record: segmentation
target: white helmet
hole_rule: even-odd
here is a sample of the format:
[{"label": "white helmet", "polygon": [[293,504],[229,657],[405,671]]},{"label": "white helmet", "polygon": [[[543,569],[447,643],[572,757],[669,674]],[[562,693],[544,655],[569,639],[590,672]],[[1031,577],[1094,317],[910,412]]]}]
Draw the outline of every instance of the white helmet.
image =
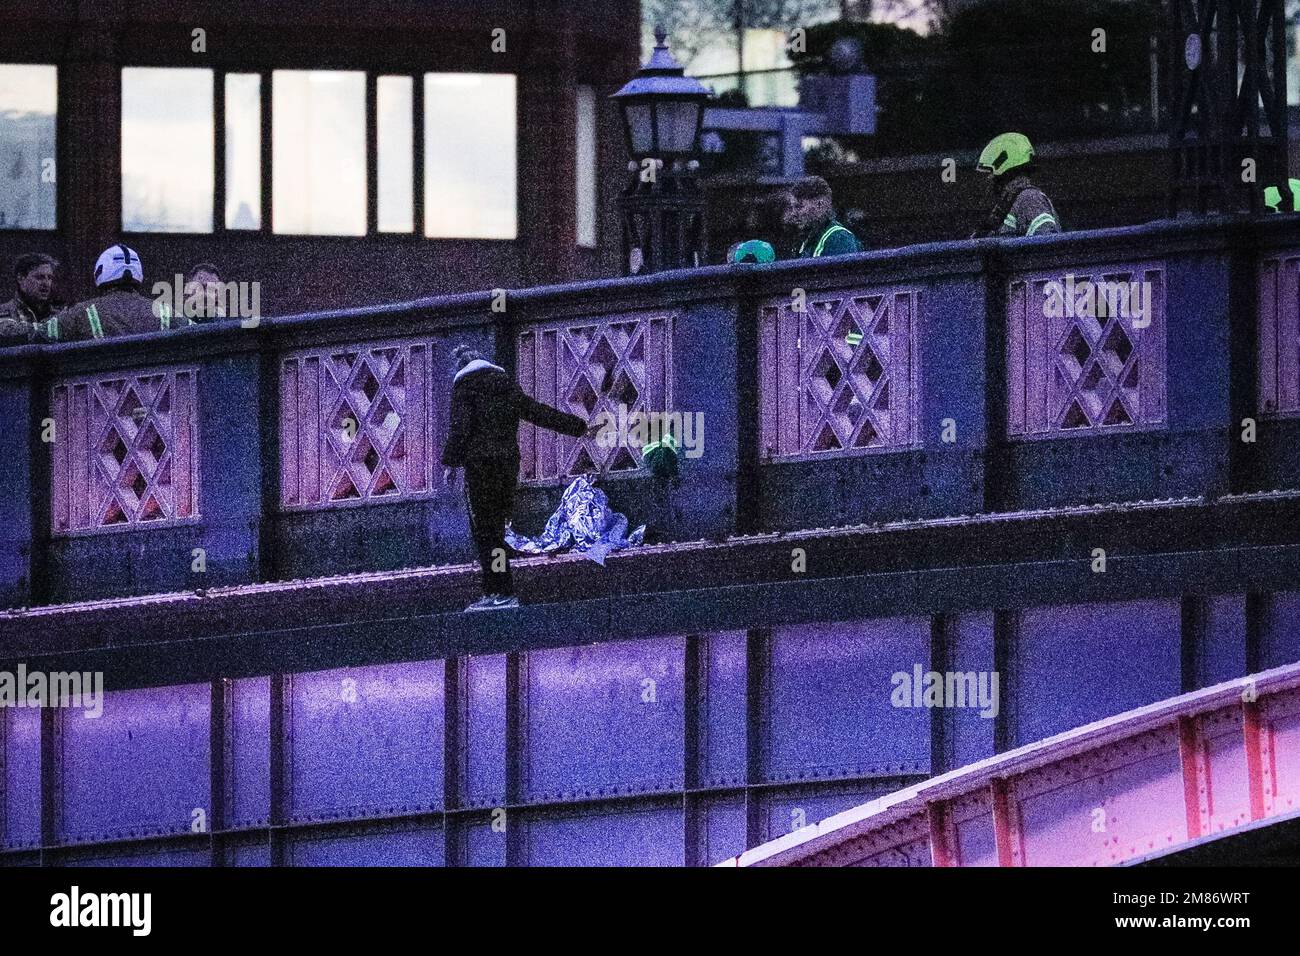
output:
[{"label": "white helmet", "polygon": [[97,287],[114,282],[129,274],[138,283],[143,283],[143,273],[140,257],[135,251],[121,244],[117,244],[106,249],[99,257],[95,266],[94,279]]}]

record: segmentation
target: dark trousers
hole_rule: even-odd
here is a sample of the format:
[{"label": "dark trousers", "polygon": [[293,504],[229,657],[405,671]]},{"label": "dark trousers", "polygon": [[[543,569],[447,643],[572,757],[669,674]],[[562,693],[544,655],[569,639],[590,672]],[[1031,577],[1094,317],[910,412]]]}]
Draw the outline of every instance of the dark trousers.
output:
[{"label": "dark trousers", "polygon": [[[507,547],[504,541],[504,529],[511,516],[518,473],[518,462],[510,459],[468,463],[465,468],[465,487],[469,506],[470,526],[480,560],[484,594],[511,596],[514,592]],[[494,563],[503,570],[493,570]]]}]

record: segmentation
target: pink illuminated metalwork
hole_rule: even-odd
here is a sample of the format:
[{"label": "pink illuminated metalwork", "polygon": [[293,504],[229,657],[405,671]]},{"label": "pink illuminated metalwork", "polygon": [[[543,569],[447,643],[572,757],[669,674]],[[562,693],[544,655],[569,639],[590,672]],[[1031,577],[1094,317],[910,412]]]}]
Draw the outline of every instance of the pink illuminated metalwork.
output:
[{"label": "pink illuminated metalwork", "polygon": [[1300,251],[1290,251],[1263,260],[1259,266],[1258,387],[1259,410],[1264,413],[1294,414],[1300,411]]},{"label": "pink illuminated metalwork", "polygon": [[[672,314],[637,313],[599,318],[570,319],[530,326],[519,334],[517,371],[520,387],[532,397],[591,421],[606,412],[613,416],[672,411]],[[603,447],[598,436],[571,438],[522,423],[520,428],[521,474],[524,480],[548,480],[597,472],[631,472],[641,467],[641,448],[625,440],[625,434],[611,447]]]},{"label": "pink illuminated metalwork", "polygon": [[1300,662],[1174,698],[1082,727],[949,773],[798,830],[721,864],[774,866],[915,865],[922,848],[935,866],[1106,866],[1166,853],[1272,818],[1291,817],[1300,807]]},{"label": "pink illuminated metalwork", "polygon": [[804,459],[834,453],[910,447],[916,442],[916,375],[915,332],[918,292],[901,286],[808,294],[804,302],[788,297],[769,300],[759,311],[759,358],[762,448],[767,459]]},{"label": "pink illuminated metalwork", "polygon": [[196,384],[197,368],[172,367],[76,378],[56,382],[50,395],[53,422],[51,520],[54,534],[159,526],[198,516]]},{"label": "pink illuminated metalwork", "polygon": [[1165,330],[1164,267],[1160,263],[1106,266],[1085,272],[1052,272],[1018,276],[1010,282],[1008,292],[1008,433],[1013,436],[1037,437],[1093,432],[1108,432],[1161,425],[1165,419]]},{"label": "pink illuminated metalwork", "polygon": [[403,499],[427,493],[431,490],[430,412],[429,343],[420,342],[387,342],[300,351],[283,357],[280,374],[281,500],[285,508],[315,508],[353,501]]}]

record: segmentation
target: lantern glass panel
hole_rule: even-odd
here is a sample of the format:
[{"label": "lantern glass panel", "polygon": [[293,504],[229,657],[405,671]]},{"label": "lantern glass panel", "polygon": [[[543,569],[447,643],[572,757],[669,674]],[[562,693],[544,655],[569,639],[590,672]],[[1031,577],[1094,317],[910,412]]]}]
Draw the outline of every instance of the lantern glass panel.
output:
[{"label": "lantern glass panel", "polygon": [[659,150],[666,153],[683,154],[693,152],[699,121],[700,104],[690,101],[670,100],[657,103],[658,118]]},{"label": "lantern glass panel", "polygon": [[625,107],[625,119],[630,135],[632,153],[638,155],[648,154],[654,152],[652,113],[651,105],[647,103],[628,103]]}]

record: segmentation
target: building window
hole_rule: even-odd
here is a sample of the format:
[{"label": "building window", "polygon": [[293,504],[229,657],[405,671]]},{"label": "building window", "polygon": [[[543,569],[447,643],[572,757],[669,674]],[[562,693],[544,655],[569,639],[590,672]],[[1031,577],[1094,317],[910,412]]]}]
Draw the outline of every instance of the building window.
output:
[{"label": "building window", "polygon": [[1165,418],[1165,379],[1163,265],[1137,264],[1099,268],[1079,273],[1043,273],[1018,277],[1010,283],[1008,298],[1008,431],[1011,436],[1038,437],[1077,433],[1118,431],[1161,424]]},{"label": "building window", "polygon": [[363,71],[276,71],[272,75],[272,225],[274,233],[361,236],[367,233],[366,82]]},{"label": "building window", "polygon": [[575,124],[576,140],[576,228],[577,244],[582,247],[593,248],[597,243],[597,107],[595,89],[590,86],[578,86],[576,100],[576,120]]},{"label": "building window", "polygon": [[57,71],[55,66],[0,64],[0,229],[53,229],[56,225],[56,151]]},{"label": "building window", "polygon": [[[599,319],[570,320],[540,324],[519,333],[517,357],[518,381],[524,392],[541,401],[591,421],[605,413],[635,426],[635,416],[650,412],[672,412],[672,314],[632,314]],[[629,435],[620,434],[620,443],[606,448],[599,436],[570,437],[523,423],[520,430],[521,474],[525,480],[547,480],[598,472],[632,471],[641,467],[641,446],[628,443]]]},{"label": "building window", "polygon": [[130,68],[122,69],[121,181],[123,230],[131,232],[168,232],[207,233],[213,230],[214,132],[213,71],[187,68]]},{"label": "building window", "polygon": [[261,199],[262,195],[261,166],[261,77],[257,74],[227,74],[225,78],[225,226],[232,230],[257,230],[261,228]]},{"label": "building window", "polygon": [[811,294],[804,303],[794,303],[789,296],[771,300],[760,309],[761,435],[767,459],[795,459],[854,451],[906,448],[916,443],[916,364],[914,336],[918,292],[907,288],[874,288]]},{"label": "building window", "polygon": [[384,76],[377,79],[377,225],[380,232],[413,232],[414,226],[413,188],[414,184],[413,131],[413,78],[405,76]]},{"label": "building window", "polygon": [[432,238],[517,239],[516,162],[516,81],[513,74],[424,74],[425,236]]},{"label": "building window", "polygon": [[[126,231],[209,233],[218,228],[296,235],[363,236],[376,233],[416,233],[418,184],[423,186],[423,235],[433,239],[517,239],[517,86],[514,74],[425,74],[417,91],[418,76],[380,75],[371,85],[363,71],[275,70],[268,73],[225,73],[185,68],[126,67],[122,71],[122,225]],[[11,141],[22,146],[12,166],[20,172],[0,181],[0,226],[54,228],[53,136],[56,73],[53,67],[0,67],[0,164]],[[596,242],[595,95],[586,87],[579,114],[579,242],[590,247]],[[224,208],[214,211],[217,129],[224,135]],[[423,169],[417,167],[415,144],[423,122]],[[48,154],[49,182],[40,181],[41,158]],[[222,115],[216,116],[215,83],[221,83]],[[270,109],[269,165],[263,130]],[[264,215],[266,189],[271,190],[269,223]],[[36,170],[34,179],[23,180],[23,171]],[[422,93],[422,117],[414,114]]]}]

